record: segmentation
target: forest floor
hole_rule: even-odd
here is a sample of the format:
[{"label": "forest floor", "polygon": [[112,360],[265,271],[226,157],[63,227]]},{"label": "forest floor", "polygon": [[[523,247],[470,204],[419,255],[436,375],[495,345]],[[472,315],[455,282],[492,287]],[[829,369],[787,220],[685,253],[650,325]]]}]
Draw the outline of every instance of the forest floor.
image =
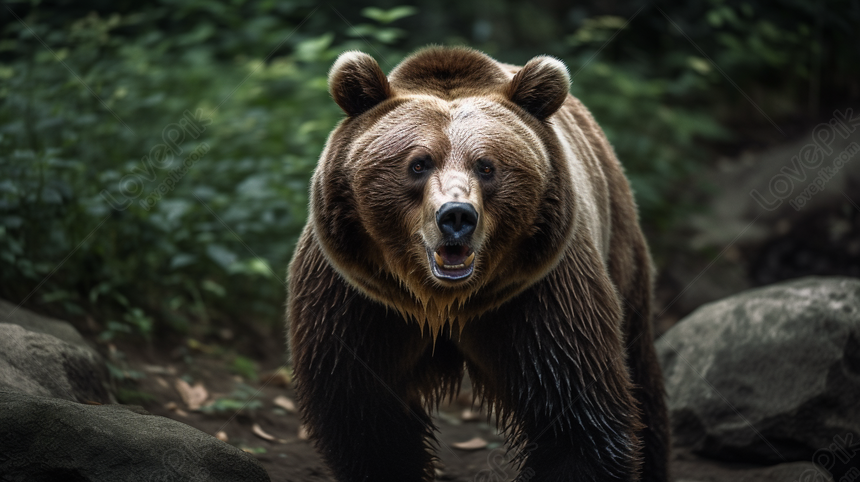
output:
[{"label": "forest floor", "polygon": [[[292,481],[334,481],[321,457],[302,433],[300,417],[290,406],[295,397],[284,373],[283,353],[273,352],[268,360],[259,364],[261,377],[255,382],[235,374],[223,358],[196,350],[179,349],[165,350],[133,344],[119,344],[116,349],[124,355],[124,369],[142,374],[134,390],[150,398],[137,402],[151,413],[180,421],[216,437],[222,431],[228,443],[252,453],[268,472],[273,482]],[[438,445],[437,480],[466,482],[475,480],[492,481],[508,480],[517,472],[508,465],[503,439],[484,414],[471,408],[471,391],[465,386],[459,397],[443,406],[435,417]],[[203,409],[191,410],[181,394],[188,390],[180,380],[190,382],[192,400],[204,388],[206,398]],[[263,434],[255,434],[255,424]]]},{"label": "forest floor", "polygon": [[[285,376],[282,351],[272,350],[268,359],[258,363],[260,378],[254,381],[238,376],[223,355],[208,353],[210,346],[195,344],[191,350],[186,344],[162,350],[150,345],[118,343],[111,349],[125,371],[137,372],[134,393],[147,398],[136,402],[152,413],[182,422],[253,454],[266,470],[273,482],[318,482],[334,480],[317,451],[303,435],[299,415],[293,408],[294,393]],[[467,379],[459,396],[440,408],[434,419],[438,432],[436,480],[463,482],[501,482],[513,480],[518,470],[509,463],[512,454],[507,453],[504,438],[485,414],[473,409]],[[673,449],[671,468],[674,481],[719,482],[796,480],[796,475],[806,468],[789,464],[771,467],[729,463],[706,459],[682,449]],[[276,345],[269,340],[261,345]]]}]

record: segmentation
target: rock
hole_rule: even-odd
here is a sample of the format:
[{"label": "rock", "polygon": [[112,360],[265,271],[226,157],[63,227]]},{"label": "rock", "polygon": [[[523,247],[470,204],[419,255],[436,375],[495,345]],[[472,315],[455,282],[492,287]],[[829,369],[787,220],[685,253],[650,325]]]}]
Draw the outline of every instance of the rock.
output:
[{"label": "rock", "polygon": [[687,450],[673,450],[671,473],[675,482],[832,482],[831,477],[825,472],[811,462],[796,462],[767,466],[759,466],[753,467],[748,464],[731,463],[718,461],[696,456]]},{"label": "rock", "polygon": [[92,401],[102,403],[114,402],[111,392],[109,373],[101,356],[92,348],[69,323],[40,316],[0,300],[0,388],[13,389],[27,394],[52,397],[81,402]]},{"label": "rock", "polygon": [[[750,149],[733,159],[723,158],[705,168],[699,176],[710,184],[701,201],[707,208],[691,213],[675,231],[684,233],[683,237],[668,243],[687,246],[694,249],[663,249],[660,257],[665,257],[660,275],[658,298],[671,303],[668,320],[657,319],[657,330],[668,328],[677,316],[684,316],[703,304],[729,296],[754,286],[807,275],[858,276],[858,238],[850,225],[860,183],[860,153],[851,154],[851,159],[840,168],[834,169],[834,162],[860,145],[860,129],[855,129],[846,137],[833,131],[827,151],[815,151],[820,164],[813,167],[798,165],[798,159],[814,144],[813,133],[817,127],[764,149]],[[700,253],[723,252],[717,259]],[[787,190],[776,197],[772,189]],[[856,107],[848,117],[858,117]]]},{"label": "rock", "polygon": [[270,480],[264,469],[251,455],[183,423],[119,405],[87,405],[65,400],[29,395],[7,390],[0,390],[0,447],[0,479],[11,482],[68,480],[78,482],[187,481],[262,482]]},{"label": "rock", "polygon": [[53,336],[70,344],[90,349],[91,348],[80,334],[72,325],[67,322],[46,317],[17,306],[4,300],[0,300],[0,323],[9,323],[16,324],[30,331]]},{"label": "rock", "polygon": [[[860,143],[860,129],[855,129],[846,137],[835,135],[828,154],[817,152],[819,166],[811,168],[797,163],[800,152],[814,144],[811,129],[806,135],[758,152],[747,151],[735,160],[722,159],[706,175],[712,186],[712,196],[708,203],[709,209],[692,215],[690,224],[695,233],[688,239],[692,246],[701,249],[707,247],[720,249],[734,242],[744,245],[758,244],[774,236],[780,229],[780,221],[791,223],[806,214],[821,208],[845,203],[845,193],[850,193],[860,180],[860,163],[855,149]],[[803,194],[822,174],[830,172],[825,181],[808,200]],[[834,164],[847,153],[850,159],[837,168]],[[775,180],[785,181],[783,185],[774,184]],[[775,194],[774,189],[784,191]]]},{"label": "rock", "polygon": [[665,379],[675,444],[713,458],[758,463],[782,463],[796,461],[816,461],[830,470],[836,480],[860,464],[860,301],[860,280],[852,278],[810,277],[751,290],[703,306],[680,322],[656,342]]}]

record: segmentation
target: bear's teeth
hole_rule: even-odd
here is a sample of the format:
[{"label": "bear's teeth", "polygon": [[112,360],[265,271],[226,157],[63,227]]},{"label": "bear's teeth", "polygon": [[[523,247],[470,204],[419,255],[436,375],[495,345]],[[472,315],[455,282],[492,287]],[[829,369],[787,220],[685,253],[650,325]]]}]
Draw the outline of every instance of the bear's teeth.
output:
[{"label": "bear's teeth", "polygon": [[444,260],[439,253],[434,253],[434,258],[436,263],[440,268],[449,269],[461,269],[471,265],[474,260],[475,256],[474,252],[465,259],[463,263],[455,265],[449,265],[444,263]]}]

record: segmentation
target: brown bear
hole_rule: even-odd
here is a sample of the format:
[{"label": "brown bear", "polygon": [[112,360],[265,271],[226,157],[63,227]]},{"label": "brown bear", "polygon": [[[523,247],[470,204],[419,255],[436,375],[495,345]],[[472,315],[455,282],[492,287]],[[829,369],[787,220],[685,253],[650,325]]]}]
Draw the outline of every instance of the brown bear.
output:
[{"label": "brown bear", "polygon": [[502,64],[472,49],[433,47],[410,55],[386,77],[372,56],[352,51],[340,55],[329,73],[329,92],[348,116],[332,131],[311,181],[309,218],[289,269],[288,323],[296,392],[310,434],[338,481],[418,481],[434,479],[434,425],[427,412],[458,391],[466,369],[476,394],[489,406],[518,454],[522,481],[667,481],[668,425],[663,386],[650,328],[651,274],[649,254],[629,185],[607,139],[586,108],[569,93],[569,75],[563,63],[546,55],[534,58],[521,68]]}]

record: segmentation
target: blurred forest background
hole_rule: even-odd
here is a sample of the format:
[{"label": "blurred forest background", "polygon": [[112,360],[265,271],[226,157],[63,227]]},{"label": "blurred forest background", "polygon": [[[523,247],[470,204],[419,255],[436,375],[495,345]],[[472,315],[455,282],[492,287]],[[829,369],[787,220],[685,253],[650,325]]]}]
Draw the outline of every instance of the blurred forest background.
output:
[{"label": "blurred forest background", "polygon": [[[685,259],[714,260],[722,248],[691,243],[690,220],[711,210],[708,199],[720,189],[708,175],[722,159],[736,159],[808,134],[834,110],[860,103],[860,1],[813,2],[794,0],[709,1],[680,3],[621,0],[611,2],[380,0],[372,6],[360,2],[159,0],[155,1],[5,1],[0,15],[0,297],[70,321],[101,340],[222,340],[256,334],[281,345],[286,266],[307,214],[307,183],[327,136],[342,115],[326,91],[326,72],[340,51],[357,48],[373,55],[387,72],[412,50],[428,44],[469,45],[505,62],[521,64],[537,54],[555,55],[567,63],[573,79],[571,91],[589,107],[611,140],[631,180],[660,273]],[[683,288],[661,275],[661,299],[664,306]],[[860,232],[857,212],[852,214],[848,234]]]}]

